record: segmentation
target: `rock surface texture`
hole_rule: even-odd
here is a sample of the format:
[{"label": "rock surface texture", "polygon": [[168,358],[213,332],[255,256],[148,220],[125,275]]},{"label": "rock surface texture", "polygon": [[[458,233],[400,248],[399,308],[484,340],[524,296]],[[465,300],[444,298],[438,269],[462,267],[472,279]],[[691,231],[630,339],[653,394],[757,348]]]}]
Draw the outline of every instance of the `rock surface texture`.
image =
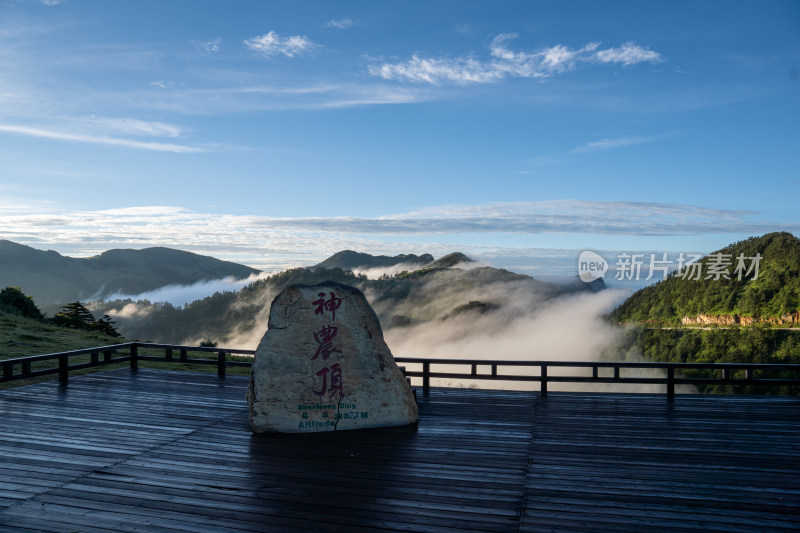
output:
[{"label": "rock surface texture", "polygon": [[274,432],[291,433],[328,431],[404,425],[416,422],[418,414],[417,406],[410,388],[385,342],[377,316],[358,289],[332,282],[326,282],[315,286],[293,285],[281,292],[272,302],[268,328],[256,351],[247,397],[251,426],[254,432]]}]

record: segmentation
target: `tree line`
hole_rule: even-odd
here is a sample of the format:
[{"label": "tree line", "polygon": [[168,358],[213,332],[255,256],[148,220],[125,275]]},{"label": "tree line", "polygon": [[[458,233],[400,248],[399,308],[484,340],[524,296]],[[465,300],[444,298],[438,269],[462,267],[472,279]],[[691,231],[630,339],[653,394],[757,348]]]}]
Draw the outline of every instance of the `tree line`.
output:
[{"label": "tree line", "polygon": [[66,328],[100,332],[113,337],[121,337],[116,329],[112,317],[106,314],[97,320],[92,313],[79,301],[75,301],[62,306],[60,311],[51,318],[47,318],[36,305],[32,297],[27,295],[18,287],[7,287],[0,291],[0,309],[39,321],[48,321],[58,326]]},{"label": "tree line", "polygon": [[[603,355],[605,359],[637,361],[642,357],[649,361],[691,363],[747,363],[770,364],[800,364],[800,332],[787,329],[777,329],[755,326],[739,328],[714,328],[705,330],[688,328],[648,328],[640,326],[628,326],[623,329],[617,344],[609,348]],[[800,394],[800,386],[775,387],[752,385],[737,385],[734,391],[730,385],[702,385],[698,387],[701,392],[709,393]],[[683,371],[682,377],[713,377],[715,370],[698,369]],[[775,379],[796,377],[792,372],[772,371],[770,375],[759,376]],[[737,379],[745,376],[737,375]]]}]

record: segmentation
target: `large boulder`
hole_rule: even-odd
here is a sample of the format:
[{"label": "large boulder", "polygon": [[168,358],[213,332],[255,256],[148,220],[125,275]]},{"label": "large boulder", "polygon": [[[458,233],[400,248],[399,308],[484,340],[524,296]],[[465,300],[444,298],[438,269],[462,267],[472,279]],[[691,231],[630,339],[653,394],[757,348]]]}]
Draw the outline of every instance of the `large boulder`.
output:
[{"label": "large boulder", "polygon": [[250,410],[250,423],[254,432],[313,432],[404,425],[416,422],[418,414],[417,406],[409,385],[396,364],[386,343],[376,314],[358,289],[333,282],[326,282],[315,286],[295,285],[286,288],[272,302],[267,330],[256,351],[247,398]]}]

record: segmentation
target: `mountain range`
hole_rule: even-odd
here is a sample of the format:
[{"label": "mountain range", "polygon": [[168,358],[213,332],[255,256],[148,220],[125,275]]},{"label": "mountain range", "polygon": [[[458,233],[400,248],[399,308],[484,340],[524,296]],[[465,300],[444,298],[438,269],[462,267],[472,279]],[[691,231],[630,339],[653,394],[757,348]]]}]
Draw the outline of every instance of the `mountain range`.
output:
[{"label": "mountain range", "polygon": [[[315,266],[291,269],[254,282],[236,292],[219,292],[209,297],[178,307],[166,303],[130,300],[98,302],[91,304],[95,314],[109,314],[116,320],[121,333],[127,337],[160,342],[199,342],[208,338],[226,345],[250,345],[264,333],[271,300],[284,288],[295,283],[311,285],[329,280],[357,287],[365,293],[385,328],[401,328],[465,317],[508,312],[522,301],[531,303],[521,312],[530,314],[542,303],[570,294],[596,292],[604,287],[603,283],[587,284],[577,281],[571,284],[552,284],[501,269],[478,265],[464,254],[457,252],[429,262],[430,256],[373,256],[347,251],[337,254]],[[403,267],[399,272],[375,276],[377,264],[389,270]],[[374,270],[370,279],[363,270]]]},{"label": "mountain range", "polygon": [[83,258],[66,257],[54,251],[44,251],[5,240],[0,240],[0,288],[10,286],[19,287],[39,304],[60,304],[77,300],[99,299],[112,294],[138,294],[168,285],[185,285],[204,280],[215,280],[227,277],[244,278],[260,272],[256,269],[238,264],[188,252],[162,247],[155,247],[138,250],[128,249],[113,249],[93,257]]}]

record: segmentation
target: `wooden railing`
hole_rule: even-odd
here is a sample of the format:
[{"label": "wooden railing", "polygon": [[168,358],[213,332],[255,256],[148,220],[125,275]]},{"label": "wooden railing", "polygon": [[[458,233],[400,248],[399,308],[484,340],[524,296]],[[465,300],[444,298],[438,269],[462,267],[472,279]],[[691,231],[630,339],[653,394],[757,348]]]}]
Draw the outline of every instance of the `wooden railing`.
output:
[{"label": "wooden railing", "polygon": [[[620,362],[515,361],[478,360],[468,359],[439,359],[396,357],[395,361],[400,364],[413,364],[421,366],[421,370],[404,370],[406,377],[421,377],[424,395],[430,390],[430,378],[447,379],[539,382],[541,395],[547,395],[548,383],[664,384],[668,398],[675,397],[675,385],[752,385],[785,386],[800,385],[800,364],[702,363]],[[681,377],[681,370],[718,370],[719,377]],[[558,368],[591,369],[591,375],[555,375],[549,370]],[[538,369],[538,375],[529,373],[521,374],[500,373],[498,369],[511,367]],[[778,379],[762,377],[765,372],[790,371],[795,377]],[[451,372],[433,369],[443,366],[469,366],[469,372]],[[634,375],[644,370],[663,370],[664,376],[648,376]],[[601,375],[601,369],[611,369],[606,371],[609,375]]]},{"label": "wooden railing", "polygon": [[[406,378],[420,378],[423,394],[429,394],[432,379],[482,380],[539,382],[541,394],[545,396],[551,383],[664,384],[668,398],[675,398],[675,385],[743,385],[800,386],[800,364],[614,362],[516,361],[396,357],[395,361],[402,365],[413,365],[419,370],[402,367]],[[140,360],[217,366],[218,377],[225,378],[227,367],[251,367],[252,361],[231,360],[229,356],[254,356],[254,350],[131,342],[120,344],[55,353],[0,360],[0,383],[16,380],[56,374],[60,383],[67,383],[71,371],[128,361],[131,369],[137,369]],[[552,373],[562,368],[577,369],[592,369],[590,375],[565,375]],[[715,377],[687,377],[685,372],[695,370],[715,370]],[[782,370],[794,377],[778,378],[764,376]],[[635,375],[644,370],[656,370],[664,373],[659,376]],[[52,360],[56,366],[35,368],[33,364]],[[142,354],[141,350],[163,352],[163,356]],[[197,357],[197,353],[204,354],[214,353],[215,357]],[[517,374],[506,372],[514,368],[525,370]],[[453,367],[468,367],[469,371],[455,371]]]},{"label": "wooden railing", "polygon": [[[31,378],[46,375],[57,374],[60,382],[67,383],[70,371],[117,363],[129,362],[131,369],[137,369],[139,360],[208,365],[216,365],[219,377],[225,377],[227,367],[242,366],[251,367],[250,361],[233,361],[228,359],[228,355],[254,355],[254,350],[220,348],[133,342],[62,352],[0,360],[2,371],[0,382]],[[145,355],[140,353],[140,348],[163,350],[164,356]],[[34,369],[32,363],[54,360],[57,366]],[[216,358],[200,357],[189,357],[190,353],[216,353]],[[87,361],[85,355],[90,356]]]}]

